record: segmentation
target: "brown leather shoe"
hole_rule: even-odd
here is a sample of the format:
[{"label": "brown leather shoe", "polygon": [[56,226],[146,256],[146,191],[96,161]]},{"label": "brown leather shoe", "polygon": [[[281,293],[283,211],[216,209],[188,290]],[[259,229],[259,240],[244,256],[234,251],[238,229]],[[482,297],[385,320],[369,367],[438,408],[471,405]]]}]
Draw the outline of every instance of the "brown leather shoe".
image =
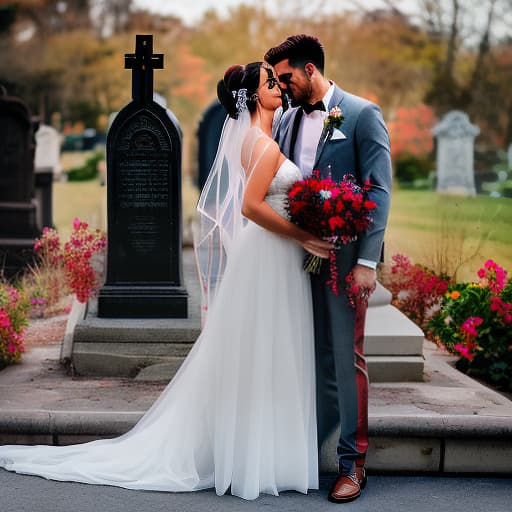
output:
[{"label": "brown leather shoe", "polygon": [[361,494],[361,487],[356,471],[352,474],[339,476],[332,488],[328,496],[328,500],[334,503],[345,503],[357,499]]}]

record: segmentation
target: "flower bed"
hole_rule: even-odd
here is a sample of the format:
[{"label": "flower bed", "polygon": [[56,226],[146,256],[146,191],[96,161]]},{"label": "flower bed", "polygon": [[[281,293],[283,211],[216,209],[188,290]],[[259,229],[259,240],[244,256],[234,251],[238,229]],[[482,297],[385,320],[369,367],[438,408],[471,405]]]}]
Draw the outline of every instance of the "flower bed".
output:
[{"label": "flower bed", "polygon": [[489,259],[477,273],[479,280],[473,283],[459,283],[450,285],[442,300],[440,311],[429,321],[429,326],[436,340],[440,342],[451,352],[461,356],[456,366],[465,373],[484,380],[500,389],[512,392],[512,280],[507,280],[507,272],[493,261]]},{"label": "flower bed", "polygon": [[28,323],[28,316],[30,308],[30,304],[26,297],[15,288],[4,282],[0,282],[0,369],[10,364],[19,362],[21,357],[21,353],[24,352],[23,340],[24,330]]},{"label": "flower bed", "polygon": [[49,228],[44,228],[41,238],[36,241],[34,248],[38,257],[37,262],[19,281],[18,289],[5,282],[0,282],[0,369],[10,364],[19,362],[24,349],[23,340],[29,317],[36,318],[51,316],[65,311],[69,313],[69,306],[63,305],[68,294],[73,292],[81,303],[87,302],[91,295],[96,293],[102,282],[102,271],[94,266],[94,256],[103,256],[106,246],[106,235],[99,230],[91,230],[85,222],[75,219],[73,223],[73,231],[68,242],[62,245],[56,230]]},{"label": "flower bed", "polygon": [[483,380],[504,391],[512,391],[512,280],[507,278],[507,272],[492,260],[488,260],[477,272],[478,279],[473,282],[455,283],[447,276],[439,276],[427,268],[413,263],[405,255],[393,255],[393,263],[390,282],[386,283],[393,295],[393,304],[397,307],[423,329],[427,338],[459,357],[455,367],[469,375]]}]

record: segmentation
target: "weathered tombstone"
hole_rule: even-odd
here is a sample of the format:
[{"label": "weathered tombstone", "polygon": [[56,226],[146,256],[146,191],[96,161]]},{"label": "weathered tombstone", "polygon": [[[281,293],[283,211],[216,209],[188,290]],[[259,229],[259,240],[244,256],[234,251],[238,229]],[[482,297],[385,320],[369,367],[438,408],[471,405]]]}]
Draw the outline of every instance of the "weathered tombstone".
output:
[{"label": "weathered tombstone", "polygon": [[161,106],[153,100],[153,69],[163,69],[163,55],[152,55],[152,35],[136,35],[136,54],[125,55],[125,68],[132,69],[132,100],[114,119],[107,138],[107,185],[108,241],[106,282],[100,291],[98,299],[98,317],[135,317],[187,318],[187,293],[182,284],[181,237],[181,133],[178,125]]},{"label": "weathered tombstone", "polygon": [[56,129],[49,125],[41,124],[35,134],[36,145],[35,154],[35,173],[43,169],[50,169],[55,179],[59,178],[62,171],[60,160],[61,152],[62,136]]},{"label": "weathered tombstone", "polygon": [[199,125],[197,133],[198,141],[198,172],[197,183],[199,190],[202,190],[206,182],[210,169],[213,164],[216,155],[217,149],[227,112],[220,102],[214,101],[204,112]]},{"label": "weathered tombstone", "polygon": [[44,226],[53,227],[52,212],[52,205],[53,181],[60,178],[62,170],[60,160],[62,137],[55,128],[43,124],[40,125],[35,134],[36,145],[35,154],[35,197],[38,204],[37,215],[38,226],[41,230]]},{"label": "weathered tombstone", "polygon": [[474,139],[481,132],[478,127],[470,123],[468,116],[462,111],[451,111],[444,116],[441,122],[433,128],[433,133],[437,140],[437,192],[465,195],[475,195],[474,162]]},{"label": "weathered tombstone", "polygon": [[36,204],[34,198],[34,143],[31,116],[30,111],[23,101],[18,98],[8,96],[6,90],[0,86],[0,274],[2,270],[6,276],[12,276],[21,271],[31,259],[33,255],[32,247],[39,233],[36,220]]}]

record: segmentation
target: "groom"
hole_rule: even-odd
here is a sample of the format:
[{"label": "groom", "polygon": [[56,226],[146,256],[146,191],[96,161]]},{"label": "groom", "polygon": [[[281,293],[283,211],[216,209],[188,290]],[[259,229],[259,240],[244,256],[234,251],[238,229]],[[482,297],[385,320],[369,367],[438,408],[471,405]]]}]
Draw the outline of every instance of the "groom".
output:
[{"label": "groom", "polygon": [[[305,177],[315,169],[323,176],[330,175],[337,182],[347,173],[353,174],[361,186],[369,179],[371,186],[369,197],[377,203],[370,229],[355,242],[345,245],[336,252],[340,289],[350,273],[359,290],[355,308],[351,306],[343,290],[337,297],[325,283],[329,277],[329,266],[324,264],[320,273],[311,277],[314,308],[319,449],[333,429],[342,426],[337,449],[339,464],[339,475],[329,494],[329,500],[335,502],[349,502],[359,497],[366,483],[365,460],[368,444],[367,426],[368,420],[368,379],[363,351],[365,317],[368,297],[376,285],[376,267],[379,260],[389,208],[391,183],[391,168],[389,138],[379,107],[370,102],[346,92],[324,77],[324,50],[318,39],[307,35],[294,35],[267,52],[264,59],[274,67],[282,88],[296,107],[285,112],[275,135],[284,154],[297,164]],[[340,127],[328,129],[323,123],[334,106],[340,107],[344,119]]]}]

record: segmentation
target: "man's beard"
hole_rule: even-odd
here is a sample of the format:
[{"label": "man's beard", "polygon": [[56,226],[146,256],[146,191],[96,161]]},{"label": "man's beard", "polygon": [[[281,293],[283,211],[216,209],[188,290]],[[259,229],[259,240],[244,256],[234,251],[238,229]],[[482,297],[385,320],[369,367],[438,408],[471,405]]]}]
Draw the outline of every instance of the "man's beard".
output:
[{"label": "man's beard", "polygon": [[291,88],[288,88],[287,93],[291,101],[292,106],[299,106],[305,104],[310,103],[310,99],[312,94],[312,88],[309,82],[304,86],[306,87],[299,89],[297,96],[292,92]]}]

